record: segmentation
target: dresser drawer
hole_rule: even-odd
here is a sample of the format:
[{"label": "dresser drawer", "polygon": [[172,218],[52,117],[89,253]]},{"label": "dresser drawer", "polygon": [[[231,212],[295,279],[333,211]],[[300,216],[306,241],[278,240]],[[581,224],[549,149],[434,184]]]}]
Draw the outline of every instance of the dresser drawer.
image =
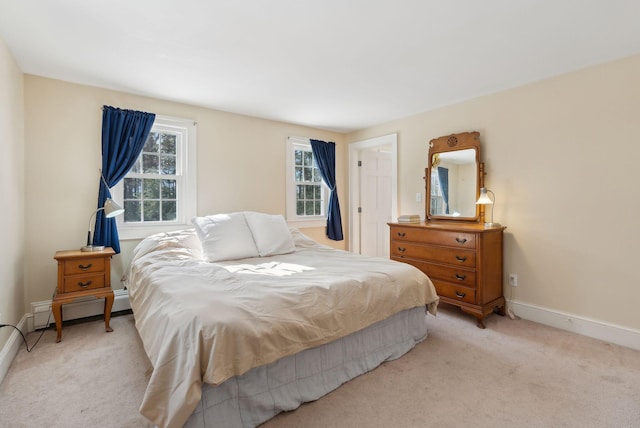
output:
[{"label": "dresser drawer", "polygon": [[433,280],[438,295],[442,297],[446,297],[458,301],[462,301],[468,303],[475,304],[475,289],[462,286],[442,281],[437,280]]},{"label": "dresser drawer", "polygon": [[68,275],[86,274],[90,273],[105,272],[105,259],[93,257],[94,258],[81,258],[66,260],[64,262],[64,272],[65,276]]},{"label": "dresser drawer", "polygon": [[436,279],[447,281],[468,287],[475,288],[476,284],[476,274],[475,270],[468,270],[455,267],[429,263],[421,261],[414,261],[406,260],[404,261],[417,267],[433,280]]},{"label": "dresser drawer", "polygon": [[441,247],[433,245],[422,245],[399,241],[392,241],[391,248],[391,254],[400,258],[408,258],[421,259],[430,262],[435,262],[444,263],[456,266],[461,266],[474,269],[476,265],[476,252],[472,250],[466,250],[453,248]]},{"label": "dresser drawer", "polygon": [[87,290],[101,288],[105,287],[105,278],[104,274],[98,274],[94,275],[88,275],[68,276],[64,278],[63,290],[61,291],[64,293]]},{"label": "dresser drawer", "polygon": [[476,274],[474,270],[466,270],[434,264],[430,266],[429,271],[431,272],[431,276],[437,279],[440,279],[472,288],[476,288]]},{"label": "dresser drawer", "polygon": [[473,249],[476,249],[476,235],[472,233],[449,231],[430,230],[429,233],[424,233],[424,229],[408,227],[393,227],[391,233],[391,240],[406,241],[449,246]]}]

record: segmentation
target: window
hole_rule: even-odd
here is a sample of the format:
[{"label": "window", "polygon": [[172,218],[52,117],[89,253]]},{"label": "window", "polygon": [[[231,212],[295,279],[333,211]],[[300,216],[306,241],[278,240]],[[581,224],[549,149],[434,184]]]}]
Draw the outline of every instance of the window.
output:
[{"label": "window", "polygon": [[326,225],[326,213],[328,197],[328,189],[322,180],[320,172],[315,161],[309,140],[289,138],[287,145],[287,221],[296,222],[298,227],[320,227]]},{"label": "window", "polygon": [[186,120],[157,116],[154,124],[141,153],[135,164],[123,179],[113,188],[113,196],[117,201],[121,201],[125,211],[124,215],[117,218],[119,234],[122,239],[130,239],[141,238],[157,232],[173,230],[188,226],[191,218],[196,214],[195,129],[195,122]]}]

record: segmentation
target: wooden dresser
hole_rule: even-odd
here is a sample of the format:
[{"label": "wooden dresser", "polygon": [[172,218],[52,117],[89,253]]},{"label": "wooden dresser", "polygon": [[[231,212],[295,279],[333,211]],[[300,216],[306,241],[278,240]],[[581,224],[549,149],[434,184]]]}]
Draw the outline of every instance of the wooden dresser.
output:
[{"label": "wooden dresser", "polygon": [[464,311],[476,317],[478,327],[485,328],[483,321],[486,316],[495,311],[501,315],[505,315],[505,301],[503,295],[503,227],[485,228],[482,223],[473,223],[438,221],[428,221],[423,223],[409,224],[389,223],[391,239],[390,248],[391,259],[413,265],[428,275],[434,284],[441,301],[458,306]]},{"label": "wooden dresser", "polygon": [[114,296],[110,282],[110,260],[115,253],[112,248],[108,247],[102,251],[84,252],[77,250],[57,251],[54,257],[58,263],[58,282],[55,296],[52,303],[52,309],[56,324],[57,334],[57,342],[61,342],[62,330],[62,305],[83,298],[105,298],[104,308],[105,328],[107,332],[113,331],[109,325]]}]

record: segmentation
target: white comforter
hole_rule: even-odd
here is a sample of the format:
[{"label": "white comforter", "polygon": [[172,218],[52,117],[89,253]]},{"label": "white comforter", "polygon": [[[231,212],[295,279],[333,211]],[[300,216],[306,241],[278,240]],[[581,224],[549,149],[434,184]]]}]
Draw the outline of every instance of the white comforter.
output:
[{"label": "white comforter", "polygon": [[141,408],[141,413],[160,427],[181,427],[200,401],[202,382],[218,384],[229,378],[296,352],[330,342],[366,327],[405,309],[425,305],[435,315],[438,298],[432,283],[422,272],[412,266],[380,258],[366,257],[320,245],[294,230],[295,253],[229,262],[209,263],[202,260],[198,241],[193,230],[152,236],[143,241],[135,250],[127,284],[137,328],[154,369]]}]

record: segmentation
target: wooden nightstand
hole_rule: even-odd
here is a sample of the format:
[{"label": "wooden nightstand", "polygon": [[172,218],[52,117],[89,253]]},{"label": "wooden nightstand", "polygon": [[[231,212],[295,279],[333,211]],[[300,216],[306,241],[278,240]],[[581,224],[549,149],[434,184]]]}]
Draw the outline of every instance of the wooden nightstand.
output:
[{"label": "wooden nightstand", "polygon": [[54,257],[58,262],[58,279],[56,293],[52,303],[52,309],[56,324],[57,334],[57,342],[61,342],[62,328],[62,305],[84,297],[105,298],[104,311],[106,332],[114,331],[109,326],[110,317],[114,299],[114,294],[110,285],[110,266],[111,256],[115,254],[113,248],[107,247],[103,251],[85,252],[78,250],[57,251]]}]

